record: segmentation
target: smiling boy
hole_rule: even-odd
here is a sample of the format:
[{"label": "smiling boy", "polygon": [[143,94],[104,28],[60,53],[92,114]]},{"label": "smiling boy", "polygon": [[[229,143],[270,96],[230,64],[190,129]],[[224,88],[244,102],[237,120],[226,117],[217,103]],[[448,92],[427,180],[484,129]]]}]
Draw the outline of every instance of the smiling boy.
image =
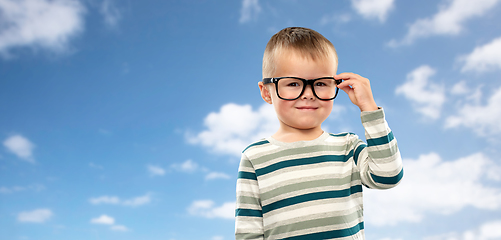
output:
[{"label": "smiling boy", "polygon": [[[263,81],[258,83],[263,100],[274,106],[280,125],[278,131],[271,136],[249,145],[242,153],[237,184],[236,229],[236,239],[365,239],[364,234],[362,185],[370,188],[385,189],[397,186],[403,175],[402,162],[396,141],[384,117],[383,109],[378,107],[373,98],[369,80],[353,73],[336,74],[338,61],[335,49],[331,42],[315,31],[307,28],[292,27],[283,29],[272,37],[266,47],[263,59]],[[330,134],[323,131],[321,125],[332,111],[333,101],[340,89],[347,93],[352,103],[358,106],[361,111],[362,124],[365,128],[367,145],[353,133]]]}]

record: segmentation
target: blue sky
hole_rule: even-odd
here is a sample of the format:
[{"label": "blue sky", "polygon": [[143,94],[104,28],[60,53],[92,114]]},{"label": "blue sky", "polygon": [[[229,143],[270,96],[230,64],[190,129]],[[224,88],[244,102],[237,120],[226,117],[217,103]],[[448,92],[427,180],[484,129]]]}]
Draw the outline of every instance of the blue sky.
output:
[{"label": "blue sky", "polygon": [[[13,240],[78,239],[201,239],[216,240],[233,239],[235,187],[240,152],[246,144],[272,134],[278,125],[273,109],[260,98],[257,83],[261,78],[261,61],[265,45],[273,34],[284,27],[301,26],[317,30],[333,43],[339,55],[339,72],[354,72],[370,79],[376,102],[385,109],[387,119],[398,141],[404,162],[405,175],[399,187],[383,191],[364,189],[366,237],[378,240],[479,240],[501,239],[501,155],[499,135],[501,131],[501,0],[465,0],[415,1],[388,0],[302,1],[189,1],[73,0],[0,0],[0,239]],[[346,94],[341,93],[334,103],[334,110],[322,127],[334,133],[349,131],[364,137],[358,108],[351,104]]]}]

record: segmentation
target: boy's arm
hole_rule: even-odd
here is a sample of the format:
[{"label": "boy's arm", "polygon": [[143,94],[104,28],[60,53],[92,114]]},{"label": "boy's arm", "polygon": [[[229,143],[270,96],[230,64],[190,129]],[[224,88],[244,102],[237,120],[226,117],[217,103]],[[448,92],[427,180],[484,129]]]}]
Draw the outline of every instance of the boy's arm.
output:
[{"label": "boy's arm", "polygon": [[237,195],[235,219],[235,237],[237,240],[246,239],[263,239],[263,230],[262,211],[259,190],[256,173],[252,164],[245,154],[242,154],[242,156],[239,168],[236,193]]},{"label": "boy's arm", "polygon": [[347,93],[352,103],[356,105],[360,108],[361,112],[362,123],[365,129],[367,144],[357,138],[353,145],[355,162],[360,170],[362,183],[371,188],[387,189],[397,185],[400,181],[403,175],[402,161],[398,148],[397,143],[384,117],[384,113],[382,109],[378,108],[374,100],[369,80],[357,74],[351,73],[340,73],[333,78],[345,80],[337,86]]},{"label": "boy's arm", "polygon": [[358,159],[358,164],[360,171],[361,179],[363,184],[371,188],[382,189],[390,188],[396,186],[400,181],[403,176],[403,169],[402,162],[396,139],[394,138],[393,134],[385,120],[383,109],[361,113],[362,123],[365,129],[367,144],[366,144],[358,138],[354,149],[354,157]]}]

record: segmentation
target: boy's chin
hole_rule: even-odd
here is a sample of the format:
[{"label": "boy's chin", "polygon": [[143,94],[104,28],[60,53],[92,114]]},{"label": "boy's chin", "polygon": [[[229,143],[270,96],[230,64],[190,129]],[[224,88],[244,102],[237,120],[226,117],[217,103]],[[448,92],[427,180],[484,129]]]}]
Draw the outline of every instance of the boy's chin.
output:
[{"label": "boy's chin", "polygon": [[304,131],[320,129],[321,127],[321,125],[317,124],[292,124],[288,126],[290,127],[299,130],[304,130]]}]

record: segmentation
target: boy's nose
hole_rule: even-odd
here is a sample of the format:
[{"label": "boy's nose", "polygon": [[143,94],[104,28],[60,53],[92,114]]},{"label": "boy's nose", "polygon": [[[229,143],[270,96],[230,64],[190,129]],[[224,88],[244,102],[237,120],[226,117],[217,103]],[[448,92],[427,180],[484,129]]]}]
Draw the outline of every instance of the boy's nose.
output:
[{"label": "boy's nose", "polygon": [[312,88],[310,85],[307,85],[302,95],[301,96],[302,99],[314,99],[315,97],[313,93]]}]

